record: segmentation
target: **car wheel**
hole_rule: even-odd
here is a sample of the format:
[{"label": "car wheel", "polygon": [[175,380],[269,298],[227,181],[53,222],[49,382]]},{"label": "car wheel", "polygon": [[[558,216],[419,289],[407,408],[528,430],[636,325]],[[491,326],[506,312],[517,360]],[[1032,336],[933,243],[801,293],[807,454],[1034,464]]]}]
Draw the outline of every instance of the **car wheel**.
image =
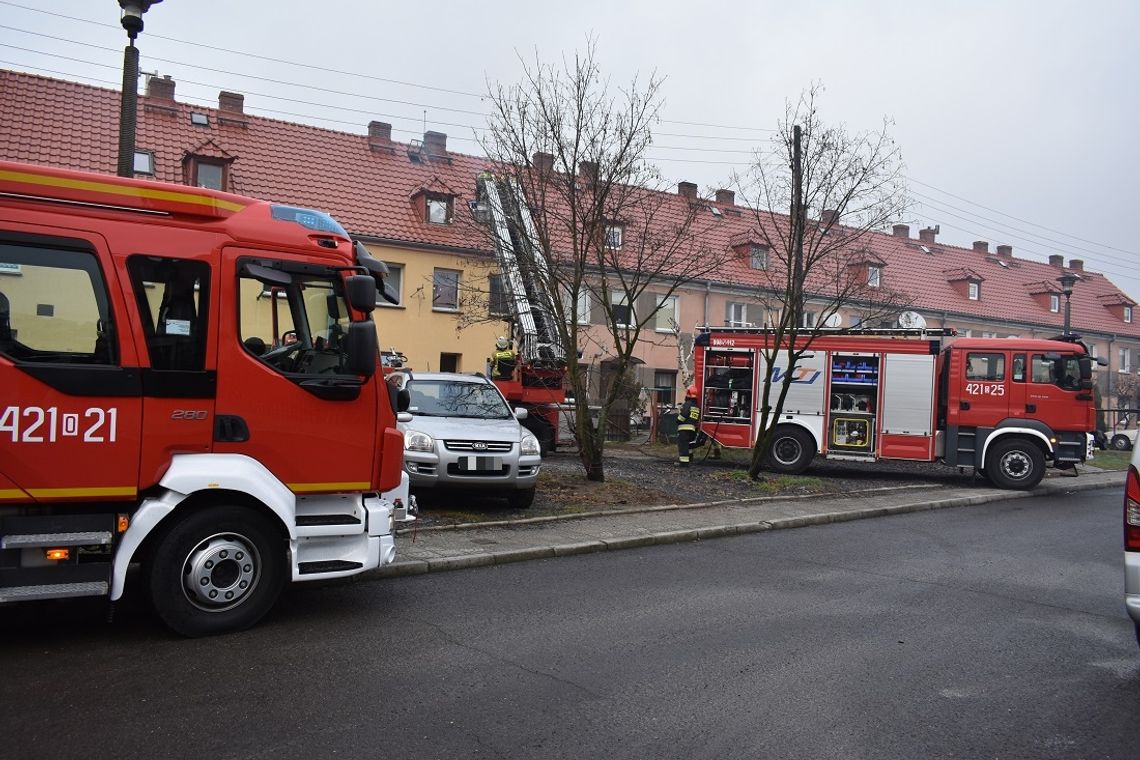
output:
[{"label": "car wheel", "polygon": [[1029,490],[1036,486],[1044,476],[1045,464],[1044,454],[1036,444],[1026,439],[1012,438],[996,442],[990,448],[986,458],[986,471],[991,482],[999,488],[1017,490]]},{"label": "car wheel", "polygon": [[526,489],[520,489],[512,491],[508,496],[508,503],[511,509],[527,509],[532,505],[535,498],[536,489],[533,487]]},{"label": "car wheel", "polygon": [[1132,443],[1129,437],[1122,434],[1116,434],[1111,440],[1111,445],[1114,450],[1123,451],[1129,451],[1132,447]]},{"label": "car wheel", "polygon": [[805,429],[792,426],[785,426],[777,429],[771,444],[766,462],[769,469],[780,473],[797,474],[806,470],[816,453],[816,446],[813,438]]},{"label": "car wheel", "polygon": [[157,614],[172,630],[184,636],[195,637],[245,629],[257,623],[276,602],[286,579],[287,555],[280,533],[267,518],[247,508],[220,506],[198,510],[178,519],[162,534],[150,553],[147,573],[150,599]]}]

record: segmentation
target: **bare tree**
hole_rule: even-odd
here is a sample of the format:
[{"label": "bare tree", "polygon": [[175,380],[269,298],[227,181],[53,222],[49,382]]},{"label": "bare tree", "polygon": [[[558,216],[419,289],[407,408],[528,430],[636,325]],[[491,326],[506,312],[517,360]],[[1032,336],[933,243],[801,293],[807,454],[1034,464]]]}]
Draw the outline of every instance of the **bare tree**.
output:
[{"label": "bare tree", "polygon": [[[652,333],[662,303],[683,285],[718,269],[728,253],[711,251],[702,242],[703,202],[666,192],[661,175],[644,159],[661,103],[661,80],[654,76],[644,83],[635,78],[626,89],[615,88],[602,76],[592,41],[584,52],[559,64],[523,63],[524,74],[519,84],[491,88],[492,115],[483,148],[502,173],[519,191],[533,220],[533,246],[523,246],[519,255],[536,259],[525,264],[542,273],[542,300],[565,350],[567,379],[575,400],[574,431],[587,480],[604,481],[603,455],[610,411],[629,383],[636,347],[646,325]],[[604,364],[608,381],[599,384],[589,375]],[[592,415],[591,399],[598,413]]]},{"label": "bare tree", "polygon": [[772,338],[764,353],[765,365],[760,410],[760,434],[754,446],[749,474],[757,479],[768,457],[784,402],[795,376],[794,369],[822,333],[834,334],[841,311],[858,311],[865,326],[876,326],[906,307],[906,297],[889,288],[889,272],[868,245],[871,234],[898,220],[907,207],[900,152],[888,133],[888,121],[878,132],[850,133],[841,126],[829,126],[820,119],[816,106],[822,88],[815,86],[788,105],[768,151],[759,151],[747,177],[736,181],[754,216],[759,255],[766,258],[760,272],[767,277],[758,294]]}]

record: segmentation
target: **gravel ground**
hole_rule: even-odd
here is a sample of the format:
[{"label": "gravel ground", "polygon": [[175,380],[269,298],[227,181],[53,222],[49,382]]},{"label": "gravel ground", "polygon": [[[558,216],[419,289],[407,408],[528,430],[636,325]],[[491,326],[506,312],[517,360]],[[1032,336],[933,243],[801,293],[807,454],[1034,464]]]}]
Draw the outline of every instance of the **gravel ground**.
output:
[{"label": "gravel ground", "polygon": [[905,485],[952,486],[989,485],[984,479],[975,480],[972,473],[932,463],[885,461],[874,463],[837,462],[818,458],[801,476],[766,476],[766,482],[756,483],[747,480],[746,452],[728,452],[724,459],[705,458],[705,450],[698,451],[694,464],[687,468],[674,467],[675,451],[663,446],[609,444],[606,451],[604,484],[585,481],[582,467],[575,453],[559,452],[549,455],[544,462],[535,503],[528,510],[510,510],[504,500],[463,492],[416,492],[421,506],[421,527],[559,515],[583,514],[615,508],[701,502],[770,495],[795,495],[817,493],[823,498],[869,489]]}]

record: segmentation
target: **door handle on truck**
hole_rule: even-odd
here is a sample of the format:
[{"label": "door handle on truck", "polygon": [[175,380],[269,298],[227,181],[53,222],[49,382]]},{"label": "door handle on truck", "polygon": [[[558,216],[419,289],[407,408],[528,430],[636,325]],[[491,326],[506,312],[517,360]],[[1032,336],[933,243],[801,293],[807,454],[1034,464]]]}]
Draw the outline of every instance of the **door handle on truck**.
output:
[{"label": "door handle on truck", "polygon": [[1037,410],[1035,404],[1025,404],[1025,411],[1028,413],[1035,413]]},{"label": "door handle on truck", "polygon": [[971,406],[969,401],[959,401],[959,409],[964,411],[966,410],[970,410]]}]

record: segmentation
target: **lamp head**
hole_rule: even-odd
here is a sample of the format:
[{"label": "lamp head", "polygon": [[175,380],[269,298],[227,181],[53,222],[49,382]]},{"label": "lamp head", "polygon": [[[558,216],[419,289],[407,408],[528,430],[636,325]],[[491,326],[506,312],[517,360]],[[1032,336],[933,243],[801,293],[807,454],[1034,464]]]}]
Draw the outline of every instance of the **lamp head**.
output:
[{"label": "lamp head", "polygon": [[1066,297],[1071,296],[1075,284],[1079,279],[1077,276],[1070,273],[1066,273],[1055,279],[1060,283],[1062,291]]},{"label": "lamp head", "polygon": [[122,11],[121,23],[132,41],[144,29],[143,16],[152,5],[163,0],[118,0]]}]

